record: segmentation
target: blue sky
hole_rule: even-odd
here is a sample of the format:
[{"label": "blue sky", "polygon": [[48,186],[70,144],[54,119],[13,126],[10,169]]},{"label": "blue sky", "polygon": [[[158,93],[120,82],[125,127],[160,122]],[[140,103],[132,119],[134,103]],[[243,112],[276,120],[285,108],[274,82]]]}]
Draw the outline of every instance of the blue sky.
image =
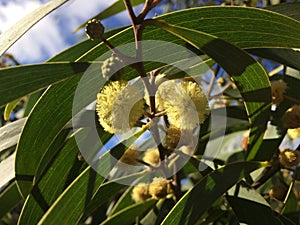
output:
[{"label": "blue sky", "polygon": [[[104,1],[105,0],[71,0],[50,14],[42,20],[29,31],[7,51],[13,54],[20,63],[25,64],[43,62],[82,39],[83,37],[83,30],[77,33],[73,33],[73,30],[78,26],[90,18],[96,15],[108,6],[115,2],[115,0]],[[47,1],[43,0],[0,0],[0,32],[2,33],[16,23],[20,19]],[[110,29],[124,25],[126,25],[130,23],[127,13],[124,12],[103,21],[102,21],[106,28]]]}]

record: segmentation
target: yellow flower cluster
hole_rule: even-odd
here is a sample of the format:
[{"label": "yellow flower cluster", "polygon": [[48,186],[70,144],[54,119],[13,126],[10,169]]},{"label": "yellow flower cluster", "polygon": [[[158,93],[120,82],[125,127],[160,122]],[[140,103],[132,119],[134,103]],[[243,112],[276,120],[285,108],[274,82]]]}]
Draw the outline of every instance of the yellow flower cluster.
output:
[{"label": "yellow flower cluster", "polygon": [[131,146],[133,147],[128,148],[124,153],[120,159],[121,162],[129,165],[135,165],[137,161],[135,160],[139,157],[140,153],[136,148],[136,146]]},{"label": "yellow flower cluster", "polygon": [[140,97],[142,94],[138,88],[133,85],[128,85],[126,81],[112,81],[102,89],[100,93],[97,94],[96,109],[99,121],[103,128],[108,132],[113,134],[118,133],[123,133],[127,131],[134,126],[139,119],[143,115],[144,111],[144,100]]},{"label": "yellow flower cluster", "polygon": [[143,161],[149,164],[154,166],[158,164],[159,164],[160,160],[160,157],[159,152],[157,148],[151,148],[153,149],[148,149],[144,154]]},{"label": "yellow flower cluster", "polygon": [[136,202],[142,202],[146,200],[151,197],[158,200],[161,199],[165,198],[167,195],[172,193],[170,182],[171,181],[161,177],[155,177],[149,185],[145,184],[146,183],[141,183],[134,187],[132,191],[132,199]]},{"label": "yellow flower cluster", "polygon": [[283,167],[288,169],[298,165],[300,162],[300,151],[287,149],[285,149],[280,153],[279,157],[279,161],[280,163]]},{"label": "yellow flower cluster", "polygon": [[179,128],[188,130],[196,128],[198,124],[202,124],[208,116],[210,112],[208,105],[208,101],[201,87],[197,83],[190,81],[184,81],[179,84],[172,80],[163,82],[158,88],[157,92],[156,101],[158,104],[158,109],[161,111],[166,110],[170,123],[175,126]]}]

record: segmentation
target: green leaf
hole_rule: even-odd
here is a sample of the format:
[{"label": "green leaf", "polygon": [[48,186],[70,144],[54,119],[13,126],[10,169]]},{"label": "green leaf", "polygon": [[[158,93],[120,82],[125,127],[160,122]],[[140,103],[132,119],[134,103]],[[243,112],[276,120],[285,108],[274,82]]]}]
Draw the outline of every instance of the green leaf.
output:
[{"label": "green leaf", "polygon": [[[124,4],[123,0],[119,0],[117,1],[103,11],[97,15],[92,18],[99,20],[102,20],[117,14],[125,10],[126,10],[126,8]],[[131,5],[134,6],[144,3],[144,0],[131,0]],[[88,22],[87,20],[86,22],[82,24],[73,31],[76,32],[82,28],[85,27]]]},{"label": "green leaf", "polygon": [[93,212],[100,206],[105,203],[106,199],[107,201],[112,196],[114,196],[123,188],[128,186],[123,183],[127,182],[126,183],[130,184],[137,180],[138,179],[142,178],[149,174],[149,171],[143,171],[141,172],[132,174],[115,179],[112,180],[106,183],[103,183],[99,188],[94,194],[91,200],[87,206],[86,206],[84,218],[85,218]]},{"label": "green leaf", "polygon": [[264,48],[266,49],[250,49],[246,51],[252,54],[268,59],[279,62],[284,65],[291,67],[295,69],[300,70],[299,62],[300,58],[300,52],[292,49],[269,48],[268,48]]},{"label": "green leaf", "polygon": [[23,98],[18,98],[20,99],[17,99],[9,103],[5,106],[4,114],[3,117],[4,115],[4,120],[9,121],[10,116],[13,111],[18,104],[21,100]]},{"label": "green leaf", "polygon": [[126,190],[118,200],[115,204],[112,210],[111,211],[109,216],[111,216],[122,210],[127,207],[134,204],[135,203],[131,196],[133,187],[130,187],[126,189]]},{"label": "green leaf", "polygon": [[204,212],[223,194],[231,187],[243,178],[256,169],[270,165],[266,163],[254,162],[239,162],[226,165],[212,172],[201,180],[181,198],[165,219],[162,224],[165,225],[171,225],[195,224]]},{"label": "green leaf", "polygon": [[55,1],[51,1],[47,3],[36,9],[26,16],[20,20],[4,33],[0,35],[0,44],[1,42],[0,51],[0,56],[24,34],[34,25],[43,18],[51,12],[62,5],[68,1],[69,0],[57,0]]},{"label": "green leaf", "polygon": [[[62,82],[58,85],[50,87],[36,105],[34,109],[29,116],[22,131],[16,152],[16,160],[15,169],[17,182],[21,193],[24,197],[29,193],[32,187],[32,184],[35,173],[40,161],[51,145],[53,141],[66,124],[72,117],[72,103],[68,98],[72,99],[72,94],[76,88],[80,77],[74,77],[66,82]],[[24,161],[28,162],[25,165]]]},{"label": "green leaf", "polygon": [[85,140],[87,133],[84,129],[75,134],[68,140],[63,144],[65,144],[62,149],[52,161],[52,162],[48,167],[44,174],[35,184],[23,207],[23,209],[19,219],[19,224],[37,224],[44,214],[69,184],[79,175],[81,167],[82,167],[83,161],[78,160],[78,155],[79,151],[74,135],[76,135],[81,139]]},{"label": "green leaf", "polygon": [[22,197],[19,192],[15,181],[5,188],[5,190],[0,193],[0,203],[1,201],[0,208],[0,219],[22,200]]},{"label": "green leaf", "polygon": [[110,217],[102,223],[99,225],[113,225],[117,224],[128,225],[132,224],[136,221],[136,217],[137,218],[148,211],[155,205],[156,201],[157,200],[151,199],[147,200],[147,201],[135,204],[120,211]]},{"label": "green leaf", "polygon": [[15,155],[14,153],[12,154],[0,162],[0,178],[1,176],[0,184],[0,188],[1,188],[7,184],[12,180],[13,180],[15,176],[14,175],[14,169]]},{"label": "green leaf", "polygon": [[290,3],[286,3],[275,5],[269,6],[265,8],[265,9],[282,14],[295,19],[298,20],[300,20],[300,3],[298,2],[294,2]]},{"label": "green leaf", "polygon": [[18,141],[21,131],[25,122],[27,118],[22,118],[22,119],[15,121],[4,126],[0,128],[0,153],[16,145]]},{"label": "green leaf", "polygon": [[145,24],[150,25],[157,26],[186,41],[195,47],[202,50],[224,68],[225,71],[229,74],[236,84],[244,99],[247,112],[251,126],[249,146],[249,152],[248,159],[253,159],[256,155],[263,138],[263,135],[270,116],[271,96],[270,84],[268,76],[262,66],[242,50],[227,42],[214,36],[198,31],[172,25],[169,24],[163,21],[149,20]]},{"label": "green leaf", "polygon": [[68,139],[69,134],[70,136],[71,131],[70,127],[69,129],[64,129],[59,132],[56,137],[52,142],[49,148],[45,154],[44,154],[39,163],[36,169],[33,183],[37,183],[39,179],[43,177],[49,168],[53,163],[54,160],[57,160],[56,157],[60,156],[61,152],[64,148]]},{"label": "green leaf", "polygon": [[274,216],[274,213],[271,208],[263,204],[253,201],[249,199],[240,198],[232,196],[228,196],[226,197],[230,205],[233,209],[236,215],[241,223],[245,223],[251,225],[266,225],[264,224],[281,225],[286,224],[281,221],[279,216],[279,218],[278,218]]},{"label": "green leaf", "polygon": [[32,65],[20,66],[5,68],[0,70],[0,106],[10,102],[26,95],[42,89],[53,83],[65,80],[71,77],[82,74],[90,65],[90,63],[78,63],[60,62],[58,63],[47,63]]},{"label": "green leaf", "polygon": [[[115,195],[117,190],[121,189],[125,185],[121,185],[116,181],[103,184],[106,176],[108,176],[115,164],[111,159],[111,154],[117,159],[119,159],[128,145],[126,141],[121,143],[101,156],[98,160],[96,160],[92,166],[84,170],[64,191],[56,200],[49,209],[43,216],[39,222],[40,225],[45,224],[77,224],[78,222],[84,214],[90,215],[91,212],[96,209],[106,202],[111,196]],[[120,180],[128,179],[132,181],[131,179],[135,179],[141,175],[140,173],[138,174],[134,174],[130,177],[119,178]],[[136,140],[143,132],[139,132],[128,139],[131,141]],[[99,141],[95,144],[97,151],[101,143]],[[101,175],[96,172],[97,171],[101,171]],[[72,211],[72,213],[68,214],[64,213]]]}]

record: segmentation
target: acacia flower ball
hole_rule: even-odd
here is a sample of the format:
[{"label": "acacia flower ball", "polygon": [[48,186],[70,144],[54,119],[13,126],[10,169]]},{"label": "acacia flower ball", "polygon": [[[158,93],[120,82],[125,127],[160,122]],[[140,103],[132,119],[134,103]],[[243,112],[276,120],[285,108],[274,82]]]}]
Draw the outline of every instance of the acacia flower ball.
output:
[{"label": "acacia flower ball", "polygon": [[144,153],[143,161],[151,165],[155,165],[159,164],[160,160],[160,157],[159,152],[157,148],[153,148],[148,150]]},{"label": "acacia flower ball", "polygon": [[141,183],[139,184],[133,188],[131,196],[134,201],[137,202],[143,202],[152,196],[149,193],[149,187],[148,185],[144,183]]},{"label": "acacia flower ball", "polygon": [[127,132],[131,128],[132,128],[143,114],[144,112],[144,102],[143,95],[139,89],[133,85],[127,85],[127,81],[112,81],[102,89],[100,93],[97,94],[96,109],[97,114],[101,125],[104,129],[106,131],[113,134],[119,134]]},{"label": "acacia flower ball", "polygon": [[285,168],[289,169],[293,167],[298,165],[300,162],[300,151],[287,149],[285,149],[280,153],[279,157],[279,161],[281,165]]},{"label": "acacia flower ball", "polygon": [[152,182],[149,186],[149,193],[153,198],[158,200],[159,199],[165,198],[168,194],[172,193],[170,183],[170,181],[164,178],[160,177],[155,177]]},{"label": "acacia flower ball", "polygon": [[288,109],[283,116],[282,119],[281,118],[283,124],[286,128],[291,129],[299,128],[300,126],[300,105],[294,105],[294,106]]},{"label": "acacia flower ball", "polygon": [[182,81],[179,85],[173,80],[171,81],[167,81],[163,83],[158,87],[157,94],[157,99],[159,110],[166,110],[170,123],[175,126],[181,129],[188,130],[196,128],[198,125],[203,123],[209,114],[210,112],[208,105],[208,101],[201,87],[197,83],[190,81]]},{"label": "acacia flower ball", "polygon": [[181,130],[173,125],[172,125],[167,129],[165,138],[164,142],[164,146],[169,152],[170,153],[174,151],[174,150],[177,146],[179,142],[181,135]]},{"label": "acacia flower ball", "polygon": [[275,81],[271,81],[272,100],[273,104],[279,105],[283,100],[284,98],[284,94],[287,88],[287,84],[282,80],[277,80]]},{"label": "acacia flower ball", "polygon": [[124,153],[120,159],[121,162],[129,165],[135,165],[137,161],[136,160],[139,156],[140,152],[137,150],[135,146],[131,146],[133,147],[128,148]]}]

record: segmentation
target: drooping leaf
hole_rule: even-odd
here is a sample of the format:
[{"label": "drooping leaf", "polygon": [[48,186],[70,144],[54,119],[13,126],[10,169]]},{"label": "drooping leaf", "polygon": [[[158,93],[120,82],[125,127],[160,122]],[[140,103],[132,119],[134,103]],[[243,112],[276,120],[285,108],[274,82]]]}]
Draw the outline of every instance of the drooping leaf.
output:
[{"label": "drooping leaf", "polygon": [[24,34],[34,25],[43,18],[51,12],[62,5],[68,1],[69,0],[57,0],[55,1],[51,1],[47,3],[36,9],[26,16],[20,20],[8,30],[4,33],[0,35],[0,56]]},{"label": "drooping leaf", "polygon": [[[16,172],[16,177],[19,188],[23,196],[26,196],[30,191],[32,187],[32,184],[36,169],[42,157],[47,151],[56,137],[63,128],[66,123],[72,118],[72,102],[67,98],[72,97],[72,90],[74,90],[80,77],[73,77],[72,79],[54,86],[50,87],[40,100],[28,118],[25,124],[17,146],[15,170]],[[52,91],[52,95],[47,93]],[[58,92],[60,95],[56,96]],[[24,163],[25,160],[28,163]]]},{"label": "drooping leaf", "polygon": [[15,178],[14,173],[14,167],[15,157],[15,153],[12,154],[0,162],[0,178],[1,176],[0,184],[0,188],[4,187],[6,185],[12,180]]},{"label": "drooping leaf", "polygon": [[1,218],[7,213],[22,200],[22,197],[19,192],[15,181],[14,181],[0,193],[0,203],[1,201],[0,208],[0,218]]},{"label": "drooping leaf", "polygon": [[5,68],[0,70],[0,106],[3,106],[5,104],[31,93],[45,88],[50,84],[67,79],[74,76],[82,74],[90,65],[90,63],[72,63],[65,62],[61,63],[47,63],[32,65],[20,66]]},{"label": "drooping leaf", "polygon": [[265,9],[282,14],[295,19],[298,20],[300,20],[300,3],[298,2],[293,2],[291,3],[286,3],[269,6],[268,5]]},{"label": "drooping leaf", "polygon": [[18,141],[22,128],[26,120],[26,118],[22,118],[22,119],[15,121],[4,126],[0,128],[0,152],[4,151],[16,145]]},{"label": "drooping leaf", "polygon": [[[37,180],[34,186],[23,207],[22,214],[20,215],[19,222],[20,225],[25,224],[37,224],[42,217],[44,213],[48,210],[53,203],[70,183],[74,179],[79,175],[82,166],[84,162],[79,160],[78,157],[79,152],[76,140],[75,140],[74,136],[64,143],[63,141],[64,145],[48,167],[41,178]],[[75,134],[81,139],[86,138],[87,133],[84,129]]]},{"label": "drooping leaf", "polygon": [[[123,187],[122,182],[113,181],[103,184],[103,182],[107,177],[117,162],[112,160],[112,156],[117,160],[121,157],[128,145],[132,144],[145,130],[142,130],[131,137],[126,141],[120,143],[109,151],[105,153],[89,167],[82,172],[65,190],[56,200],[49,209],[43,216],[39,222],[40,225],[45,224],[63,224],[67,225],[76,224],[85,214],[89,215],[102,204],[105,204],[107,200]],[[127,179],[131,182],[142,174],[133,174],[132,176],[118,178],[121,180]],[[72,214],[66,214],[65,211],[72,211]],[[98,147],[97,151],[102,142],[98,141]]]},{"label": "drooping leaf", "polygon": [[[278,225],[293,225],[295,224],[291,221],[288,223],[281,221],[281,216],[274,216],[275,212],[273,212],[271,208],[263,204],[253,201],[250,199],[240,198],[232,196],[227,196],[226,198],[235,212],[236,215],[241,223],[245,223],[251,225],[263,225],[267,224]],[[283,218],[285,222],[287,219]]]},{"label": "drooping leaf", "polygon": [[279,62],[284,65],[300,70],[299,62],[300,58],[300,52],[292,49],[269,48],[268,48],[265,48],[261,49],[251,49],[247,50],[249,53],[268,59],[278,62]]},{"label": "drooping leaf", "polygon": [[162,224],[165,225],[171,225],[195,224],[204,212],[223,194],[231,187],[236,183],[253,171],[259,168],[270,165],[266,163],[254,162],[239,162],[226,165],[212,172],[201,180],[181,198],[165,219]]},{"label": "drooping leaf", "polygon": [[113,215],[99,225],[110,225],[121,224],[128,225],[133,224],[136,220],[136,218],[142,215],[153,207],[156,202],[156,200],[152,199],[147,200],[147,201],[135,204],[120,211]]},{"label": "drooping leaf", "polygon": [[4,115],[4,120],[9,121],[10,116],[13,111],[20,101],[22,99],[20,98],[18,99],[17,99],[9,103],[5,106],[4,114],[3,117]]}]

